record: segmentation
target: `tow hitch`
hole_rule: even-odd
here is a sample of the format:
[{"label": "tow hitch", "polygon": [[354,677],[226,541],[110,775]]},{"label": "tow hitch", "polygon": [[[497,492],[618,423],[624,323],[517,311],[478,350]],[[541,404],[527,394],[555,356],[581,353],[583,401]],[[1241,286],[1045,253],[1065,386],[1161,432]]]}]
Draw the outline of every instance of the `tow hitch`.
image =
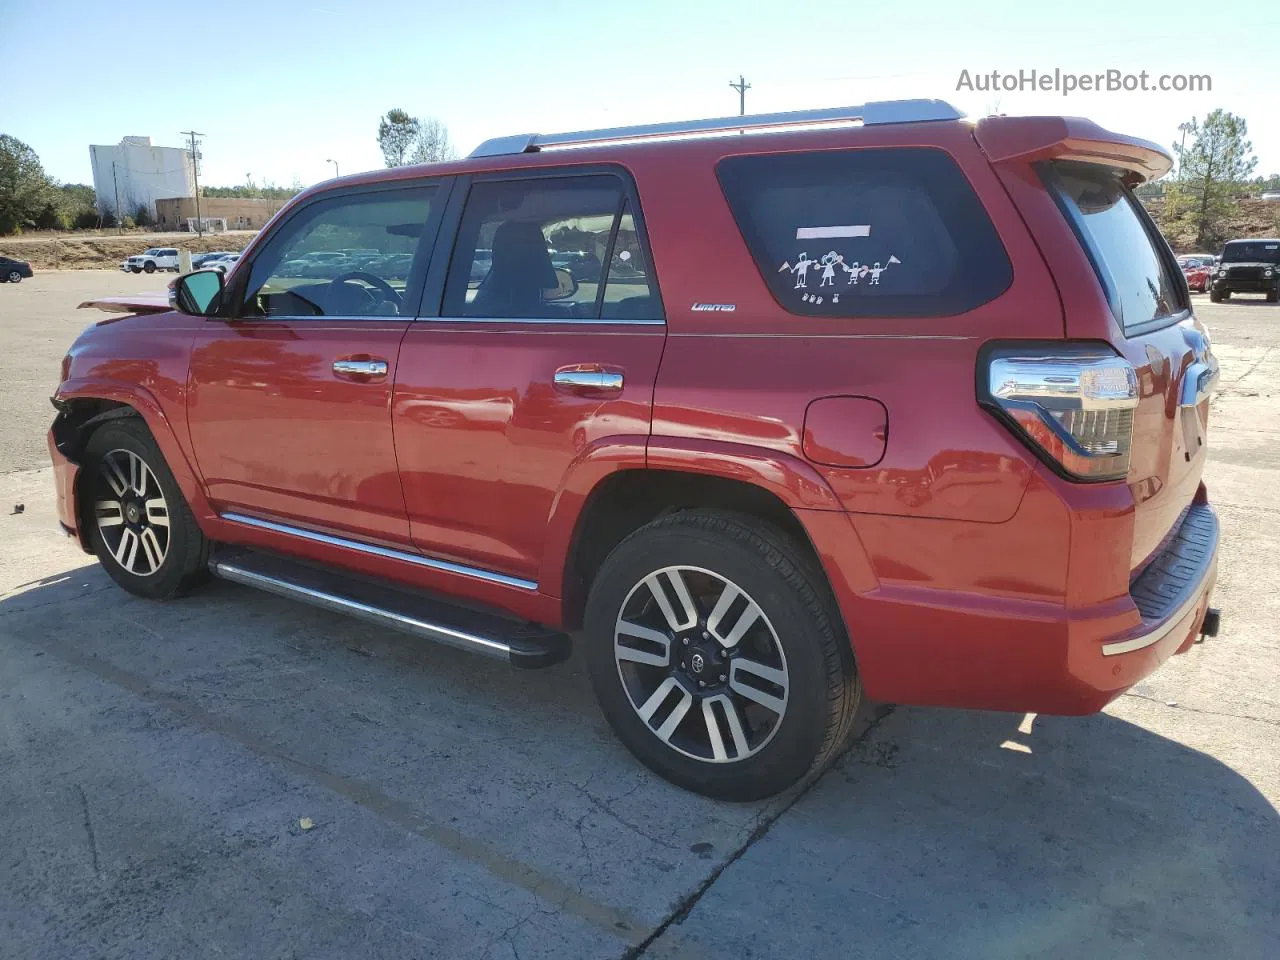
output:
[{"label": "tow hitch", "polygon": [[1217,637],[1220,625],[1221,612],[1219,608],[1209,607],[1206,611],[1201,627],[1200,634],[1196,642],[1201,642],[1208,637]]}]

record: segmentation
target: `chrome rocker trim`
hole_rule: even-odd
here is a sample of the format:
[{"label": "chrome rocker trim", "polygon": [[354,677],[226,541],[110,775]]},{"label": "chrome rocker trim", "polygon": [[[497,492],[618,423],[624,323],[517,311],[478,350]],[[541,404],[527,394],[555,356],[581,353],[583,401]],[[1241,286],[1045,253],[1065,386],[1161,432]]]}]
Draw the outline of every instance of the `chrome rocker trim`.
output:
[{"label": "chrome rocker trim", "polygon": [[400,561],[435,570],[456,574],[527,591],[537,591],[539,585],[535,582],[446,561],[322,533],[277,522],[235,513],[220,514],[220,519],[230,522],[375,556]]}]

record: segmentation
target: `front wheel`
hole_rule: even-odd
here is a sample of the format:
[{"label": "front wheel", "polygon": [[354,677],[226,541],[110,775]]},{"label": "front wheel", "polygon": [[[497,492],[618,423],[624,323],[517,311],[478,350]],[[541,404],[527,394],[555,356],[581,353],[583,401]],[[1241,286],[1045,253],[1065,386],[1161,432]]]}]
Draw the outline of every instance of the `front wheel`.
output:
[{"label": "front wheel", "polygon": [[690,511],[658,519],[632,534],[607,557],[592,587],[585,616],[586,658],[596,695],[615,733],[640,761],[675,784],[718,799],[742,801],[770,796],[825,766],[834,756],[849,731],[860,694],[851,651],[819,572],[809,569],[789,540],[747,517],[708,511]]},{"label": "front wheel", "polygon": [[128,270],[132,273],[137,274],[142,272],[142,268],[137,266],[130,266]]},{"label": "front wheel", "polygon": [[131,593],[153,599],[166,599],[180,594],[206,577],[209,546],[149,430],[140,418],[124,418],[105,423],[91,435],[84,452],[81,495],[87,498],[84,512],[94,552],[111,578]]},{"label": "front wheel", "polygon": [[1222,302],[1223,298],[1223,294],[1219,291],[1211,288],[1209,293],[1210,301],[1216,303]]},{"label": "front wheel", "polygon": [[153,273],[157,270],[155,263],[151,262],[145,263],[143,268],[145,272],[149,274]]},{"label": "front wheel", "polygon": [[7,277],[8,282],[16,284],[22,280],[22,275],[18,271],[14,270],[9,273]]}]

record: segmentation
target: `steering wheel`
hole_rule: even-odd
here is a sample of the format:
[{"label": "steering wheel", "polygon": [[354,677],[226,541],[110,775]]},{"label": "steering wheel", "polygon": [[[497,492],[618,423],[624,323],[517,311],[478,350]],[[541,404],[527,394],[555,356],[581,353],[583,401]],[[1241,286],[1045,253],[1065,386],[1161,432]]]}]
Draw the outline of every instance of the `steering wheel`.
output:
[{"label": "steering wheel", "polygon": [[337,290],[340,285],[350,280],[360,280],[377,289],[382,295],[382,301],[394,304],[397,308],[403,304],[403,298],[388,282],[381,278],[363,271],[352,271],[340,275],[332,279],[329,284],[330,294]]}]

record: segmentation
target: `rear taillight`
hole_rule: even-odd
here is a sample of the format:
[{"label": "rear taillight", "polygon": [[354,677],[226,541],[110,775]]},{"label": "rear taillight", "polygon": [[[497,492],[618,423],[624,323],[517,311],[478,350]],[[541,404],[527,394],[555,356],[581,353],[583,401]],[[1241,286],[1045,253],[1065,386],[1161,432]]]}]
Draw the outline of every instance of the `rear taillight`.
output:
[{"label": "rear taillight", "polygon": [[986,351],[979,379],[980,400],[1009,424],[1045,461],[1070,479],[1092,481],[1123,478],[1129,469],[1134,410],[1138,404],[1137,376],[1131,364],[1107,348],[1093,345],[1038,344],[1001,346]]}]

